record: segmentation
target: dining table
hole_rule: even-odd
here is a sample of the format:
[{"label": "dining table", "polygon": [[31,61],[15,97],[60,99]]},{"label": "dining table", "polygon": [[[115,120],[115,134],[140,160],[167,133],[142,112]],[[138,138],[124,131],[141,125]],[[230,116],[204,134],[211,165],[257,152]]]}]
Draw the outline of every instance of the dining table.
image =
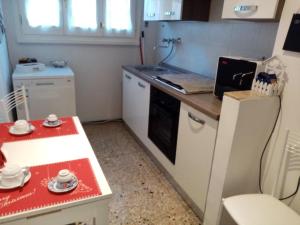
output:
[{"label": "dining table", "polygon": [[[108,222],[109,204],[112,198],[112,191],[100,165],[78,117],[64,118],[61,126],[53,128],[47,128],[43,126],[43,120],[29,121],[37,128],[30,134],[22,136],[15,136],[8,133],[9,128],[13,123],[0,124],[0,142],[3,142],[1,150],[5,156],[7,163],[16,164],[22,167],[29,167],[31,172],[31,179],[22,187],[11,190],[0,190],[0,224],[7,225],[74,225],[78,224],[95,225],[107,225]],[[47,185],[60,169],[68,169],[76,174],[78,181],[78,185],[75,190],[65,193],[53,193],[47,189]]]}]

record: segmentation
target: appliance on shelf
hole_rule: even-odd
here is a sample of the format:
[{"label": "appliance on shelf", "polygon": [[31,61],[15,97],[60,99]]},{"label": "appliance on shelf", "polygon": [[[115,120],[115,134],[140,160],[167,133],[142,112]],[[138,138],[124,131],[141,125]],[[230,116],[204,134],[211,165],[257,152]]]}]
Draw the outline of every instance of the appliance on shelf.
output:
[{"label": "appliance on shelf", "polygon": [[224,92],[235,91],[247,90],[251,90],[253,80],[257,74],[264,71],[263,61],[259,61],[255,60],[241,58],[229,57],[220,57],[219,59],[215,86],[214,93],[219,99],[223,99]]},{"label": "appliance on shelf", "polygon": [[[42,119],[46,118],[49,114],[54,113],[60,117],[65,116],[75,116],[76,114],[75,92],[74,75],[73,71],[68,67],[63,68],[45,67],[45,70],[33,71],[19,71],[17,68],[12,75],[13,79],[13,85],[15,90],[19,88],[24,85],[26,90],[28,101],[28,105],[30,113],[30,119]],[[23,106],[17,106],[17,113],[18,119],[24,118],[25,112]]]}]

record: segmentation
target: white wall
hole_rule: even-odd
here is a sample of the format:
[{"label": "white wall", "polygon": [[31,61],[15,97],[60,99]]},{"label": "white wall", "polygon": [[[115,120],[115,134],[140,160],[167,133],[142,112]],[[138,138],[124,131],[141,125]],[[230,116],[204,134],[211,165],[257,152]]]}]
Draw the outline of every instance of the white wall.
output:
[{"label": "white wall", "polygon": [[[282,98],[282,112],[278,126],[271,143],[271,150],[268,156],[268,163],[266,169],[266,174],[268,174],[265,184],[265,190],[270,192],[278,166],[279,158],[283,149],[284,143],[284,136],[287,129],[300,132],[300,99],[299,101],[300,93],[300,53],[295,53],[281,50],[282,49],[286,36],[293,14],[300,10],[300,0],[290,0],[286,1],[279,27],[273,54],[279,56],[286,66],[286,75],[288,80]],[[295,189],[297,185],[297,180],[300,173],[298,171],[298,175],[293,177],[290,181],[286,183],[285,196],[292,193]],[[300,213],[300,192],[298,195],[290,204],[294,209]]]},{"label": "white wall", "polygon": [[[0,98],[1,98],[11,90],[9,89],[11,84],[10,79],[10,64],[8,56],[8,52],[6,38],[5,34],[1,37],[0,44]],[[0,1],[0,10],[2,13],[2,6]]]},{"label": "white wall", "polygon": [[[159,39],[166,37],[181,37],[183,41],[181,46],[179,45],[173,58],[168,63],[205,75],[215,77],[217,62],[219,56],[238,56],[254,58],[268,57],[271,56],[274,44],[278,23],[264,22],[253,22],[226,20],[220,20],[221,16],[223,4],[223,0],[212,0],[210,16],[210,22],[185,22],[161,23],[159,31]],[[168,53],[169,49],[159,49],[157,53],[158,60],[162,58]]]},{"label": "white wall", "polygon": [[[93,45],[70,45],[48,44],[21,44],[16,41],[15,22],[16,17],[13,14],[13,5],[17,1],[3,0],[4,15],[5,15],[7,27],[8,45],[12,64],[15,65],[20,57],[36,57],[39,61],[47,63],[52,60],[59,59],[63,59],[68,61],[70,66],[74,71],[76,76],[76,87],[77,109],[78,114],[81,120],[86,121],[102,120],[106,119],[121,118],[121,66],[128,64],[140,64],[138,46],[115,46]],[[152,46],[151,39],[155,33],[154,25],[146,29],[147,46]],[[151,63],[153,58],[151,55],[152,51],[147,51],[151,54],[146,58],[146,62]]]}]

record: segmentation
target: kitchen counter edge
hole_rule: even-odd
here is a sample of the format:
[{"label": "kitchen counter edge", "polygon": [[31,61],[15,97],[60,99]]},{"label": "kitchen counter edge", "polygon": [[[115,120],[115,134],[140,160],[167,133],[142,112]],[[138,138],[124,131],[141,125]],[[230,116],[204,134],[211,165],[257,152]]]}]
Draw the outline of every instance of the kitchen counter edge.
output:
[{"label": "kitchen counter edge", "polygon": [[122,69],[127,71],[149,83],[153,86],[166,93],[185,103],[195,109],[205,114],[215,120],[219,120],[221,109],[222,102],[216,97],[211,93],[195,94],[189,95],[185,95],[177,91],[158,82],[146,75],[139,71],[135,69],[133,65],[123,65]]}]

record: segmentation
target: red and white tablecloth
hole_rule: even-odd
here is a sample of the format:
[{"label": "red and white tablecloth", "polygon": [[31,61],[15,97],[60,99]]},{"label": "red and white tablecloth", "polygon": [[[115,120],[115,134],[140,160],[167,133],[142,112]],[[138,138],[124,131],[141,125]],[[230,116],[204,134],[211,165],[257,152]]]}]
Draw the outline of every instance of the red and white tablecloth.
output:
[{"label": "red and white tablecloth", "polygon": [[68,135],[78,134],[78,132],[75,125],[72,117],[67,117],[65,118],[61,118],[62,122],[62,125],[58,127],[53,128],[45,127],[42,125],[44,121],[45,120],[37,120],[31,121],[31,123],[36,129],[30,134],[22,136],[16,136],[9,133],[9,127],[13,125],[13,123],[1,123],[0,126],[0,143],[11,142],[27,140],[43,138],[54,137]]},{"label": "red and white tablecloth", "polygon": [[[24,186],[22,190],[18,189],[3,191],[5,190],[0,190],[0,216],[7,216],[13,214],[55,205],[71,202],[102,195],[100,188],[97,183],[96,179],[88,158],[69,161],[45,165],[31,167],[30,169],[32,176],[28,183]],[[60,169],[68,169],[74,173],[77,177],[79,182],[77,188],[69,193],[57,194],[48,191],[47,187],[49,180],[56,176]]]}]

